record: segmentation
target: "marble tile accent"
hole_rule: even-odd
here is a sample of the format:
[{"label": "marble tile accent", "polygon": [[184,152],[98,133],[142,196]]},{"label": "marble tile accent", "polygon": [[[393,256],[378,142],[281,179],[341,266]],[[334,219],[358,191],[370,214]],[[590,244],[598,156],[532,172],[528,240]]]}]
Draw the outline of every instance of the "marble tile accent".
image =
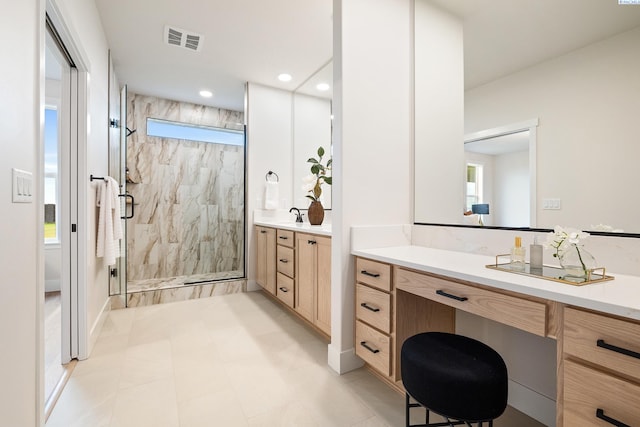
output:
[{"label": "marble tile accent", "polygon": [[[223,281],[193,285],[186,285],[179,287],[171,287],[163,289],[140,291],[127,294],[127,307],[135,307],[196,299],[222,295],[246,292],[246,279],[237,280]],[[118,306],[112,306],[112,309],[124,307]],[[112,302],[114,301],[114,297],[112,297]]]},{"label": "marble tile accent", "polygon": [[146,136],[146,119],[153,118],[242,130],[243,113],[129,93],[127,123],[138,130],[127,139],[127,165],[131,179],[138,184],[127,184],[127,191],[134,196],[136,202],[134,219],[128,221],[127,258],[127,270],[130,290],[139,291],[138,286],[150,287],[139,283],[153,279],[164,283],[163,288],[176,277],[233,271],[238,278],[244,276],[244,147]]}]

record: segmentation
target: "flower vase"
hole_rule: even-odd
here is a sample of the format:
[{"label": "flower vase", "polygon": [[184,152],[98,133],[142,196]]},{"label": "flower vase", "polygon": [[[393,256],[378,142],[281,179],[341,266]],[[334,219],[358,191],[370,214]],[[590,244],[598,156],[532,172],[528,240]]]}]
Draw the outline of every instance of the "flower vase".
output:
[{"label": "flower vase", "polygon": [[308,209],[308,218],[311,225],[321,225],[323,221],[324,217],[324,209],[320,201],[312,201]]},{"label": "flower vase", "polygon": [[590,271],[596,268],[596,262],[594,257],[583,247],[576,244],[572,244],[558,254],[559,262],[565,273],[565,278],[570,278],[588,280]]}]

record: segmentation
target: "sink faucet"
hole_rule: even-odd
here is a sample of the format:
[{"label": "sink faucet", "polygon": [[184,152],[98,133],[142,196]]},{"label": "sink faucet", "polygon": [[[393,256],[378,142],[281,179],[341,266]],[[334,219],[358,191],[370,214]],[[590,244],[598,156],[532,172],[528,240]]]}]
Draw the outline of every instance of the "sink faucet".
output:
[{"label": "sink faucet", "polygon": [[302,215],[299,209],[295,207],[293,207],[289,210],[290,214],[291,212],[296,211],[296,223],[301,223],[303,222]]}]

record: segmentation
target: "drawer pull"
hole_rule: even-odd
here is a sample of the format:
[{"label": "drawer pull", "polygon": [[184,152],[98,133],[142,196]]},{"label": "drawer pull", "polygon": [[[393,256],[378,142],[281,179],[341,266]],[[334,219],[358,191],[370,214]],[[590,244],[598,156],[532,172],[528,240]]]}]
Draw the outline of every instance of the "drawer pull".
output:
[{"label": "drawer pull", "polygon": [[362,307],[369,310],[373,312],[378,312],[381,310],[378,308],[373,307],[369,306],[366,302],[364,302],[360,304],[361,306]]},{"label": "drawer pull", "polygon": [[365,270],[363,270],[362,269],[361,274],[375,278],[381,277],[380,276],[380,274],[376,273],[371,273]]},{"label": "drawer pull", "polygon": [[282,263],[288,263],[288,260],[286,259],[280,259],[278,260]]},{"label": "drawer pull", "polygon": [[462,297],[450,294],[442,290],[438,290],[437,289],[436,294],[449,298],[459,301],[463,302],[468,300],[468,298],[466,297]]},{"label": "drawer pull", "polygon": [[267,231],[265,230],[260,230],[260,233],[265,234],[263,233],[267,233]]},{"label": "drawer pull", "polygon": [[308,244],[315,245],[316,243],[316,241],[312,240],[308,240]]},{"label": "drawer pull", "polygon": [[361,341],[360,345],[366,348],[366,349],[375,354],[380,352],[380,350],[376,349],[373,348],[367,345],[366,341]]},{"label": "drawer pull", "polygon": [[630,426],[626,424],[608,416],[604,414],[604,410],[600,408],[599,407],[596,411],[596,417],[609,423],[617,427],[630,427]]},{"label": "drawer pull", "polygon": [[285,293],[289,292],[287,291],[289,290],[285,287],[281,287],[278,289]]},{"label": "drawer pull", "polygon": [[286,240],[289,238],[285,236],[279,236],[279,239]]},{"label": "drawer pull", "polygon": [[597,346],[609,350],[628,356],[635,358],[640,359],[640,353],[627,349],[606,343],[603,339],[598,339],[597,342]]}]

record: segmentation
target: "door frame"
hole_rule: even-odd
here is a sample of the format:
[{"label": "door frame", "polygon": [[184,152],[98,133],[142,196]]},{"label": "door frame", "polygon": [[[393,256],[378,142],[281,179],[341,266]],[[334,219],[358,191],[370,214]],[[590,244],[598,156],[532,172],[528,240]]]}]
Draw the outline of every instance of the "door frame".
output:
[{"label": "door frame", "polygon": [[[89,183],[87,168],[88,94],[88,86],[90,65],[84,52],[76,41],[79,39],[66,23],[56,0],[42,0],[39,20],[40,84],[39,111],[43,121],[45,105],[44,92],[44,60],[46,25],[46,15],[55,29],[62,43],[73,60],[75,67],[71,72],[70,103],[71,118],[70,123],[70,142],[68,168],[65,172],[68,177],[68,187],[63,189],[60,202],[69,207],[69,212],[60,216],[61,237],[68,242],[63,247],[63,278],[61,286],[69,286],[67,293],[67,309],[63,301],[63,328],[67,328],[68,334],[66,344],[63,332],[63,345],[69,345],[69,359],[77,358],[81,360],[88,358],[89,340],[87,314],[87,243],[88,239],[87,206]],[[37,286],[37,326],[40,330],[36,347],[36,371],[37,383],[36,388],[37,418],[44,425],[44,334],[43,330],[44,314],[44,274],[39,274]],[[44,241],[42,233],[38,233],[39,254],[37,267],[40,272],[44,272]],[[39,176],[43,176],[43,163],[39,160],[36,168]],[[44,140],[44,129],[41,124],[39,139],[41,148]],[[37,203],[43,204],[43,188],[41,184]],[[43,150],[39,148],[39,156],[42,160]],[[72,224],[76,225],[76,232],[71,231]],[[68,277],[69,285],[65,283],[64,274]]]}]

